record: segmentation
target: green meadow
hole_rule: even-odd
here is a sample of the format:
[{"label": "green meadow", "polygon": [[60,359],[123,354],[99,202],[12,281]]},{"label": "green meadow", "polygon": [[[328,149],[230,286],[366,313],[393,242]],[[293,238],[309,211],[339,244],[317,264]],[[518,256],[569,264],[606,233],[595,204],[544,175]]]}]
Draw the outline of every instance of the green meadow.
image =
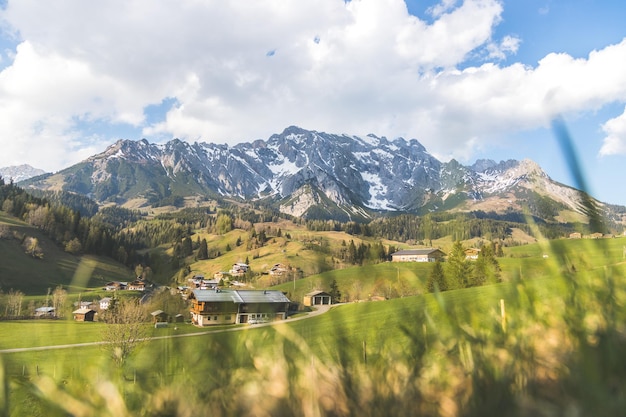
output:
[{"label": "green meadow", "polygon": [[[365,295],[377,288],[377,282],[404,280],[414,295],[376,302],[352,302],[334,307],[327,313],[302,320],[290,319],[270,327],[232,326],[207,334],[162,338],[207,331],[183,324],[177,328],[151,329],[153,339],[144,343],[123,367],[117,369],[101,345],[2,354],[5,388],[0,407],[7,415],[162,416],[166,415],[335,416],[423,415],[428,416],[533,416],[574,415],[621,416],[626,406],[626,285],[625,240],[617,239],[548,241],[507,249],[505,258],[500,258],[504,283],[424,295],[423,286],[432,265],[389,263],[327,272],[300,280],[279,287],[298,296],[335,279],[343,293],[357,289]],[[0,349],[92,342],[99,342],[102,323],[52,322],[0,322]]]}]

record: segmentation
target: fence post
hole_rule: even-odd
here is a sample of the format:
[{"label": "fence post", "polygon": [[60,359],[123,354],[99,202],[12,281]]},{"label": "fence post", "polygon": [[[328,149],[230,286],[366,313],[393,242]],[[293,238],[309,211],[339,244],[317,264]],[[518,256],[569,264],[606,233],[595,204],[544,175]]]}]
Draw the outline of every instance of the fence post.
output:
[{"label": "fence post", "polygon": [[500,299],[501,320],[501,321],[503,332],[506,332],[506,320],[505,303],[504,299]]}]

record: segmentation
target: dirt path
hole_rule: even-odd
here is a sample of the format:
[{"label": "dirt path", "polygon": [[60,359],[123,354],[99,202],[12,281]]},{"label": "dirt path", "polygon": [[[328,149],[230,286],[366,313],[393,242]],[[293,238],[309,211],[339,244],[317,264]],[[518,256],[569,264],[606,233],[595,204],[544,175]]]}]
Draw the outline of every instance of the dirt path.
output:
[{"label": "dirt path", "polygon": [[[338,305],[324,305],[316,307],[317,309],[307,314],[304,314],[297,317],[291,318],[281,321],[257,324],[245,326],[238,326],[230,328],[224,328],[212,330],[208,330],[203,332],[187,333],[163,336],[156,336],[145,339],[147,341],[175,338],[201,336],[204,335],[240,331],[286,323],[302,320],[317,316],[327,312],[332,308]],[[107,344],[109,342],[100,341],[98,342],[90,342],[71,344],[44,346],[18,348],[0,349],[0,354],[7,353],[15,353],[33,351],[41,351],[59,349],[64,349],[80,347],[94,346]]]}]

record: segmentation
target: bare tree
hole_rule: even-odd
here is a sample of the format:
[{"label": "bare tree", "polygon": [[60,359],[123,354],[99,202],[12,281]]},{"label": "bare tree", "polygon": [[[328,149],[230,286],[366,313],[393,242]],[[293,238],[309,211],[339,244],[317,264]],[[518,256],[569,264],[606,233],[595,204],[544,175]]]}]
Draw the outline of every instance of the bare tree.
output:
[{"label": "bare tree", "polygon": [[67,300],[67,292],[62,286],[58,286],[52,294],[52,301],[55,314],[58,317],[61,313],[64,308],[65,308],[65,304]]},{"label": "bare tree", "polygon": [[149,331],[149,327],[146,322],[146,314],[145,310],[138,299],[122,299],[117,301],[107,314],[107,325],[104,330],[102,335],[105,347],[117,366],[121,367],[129,356],[138,348],[140,344],[148,339]]},{"label": "bare tree", "polygon": [[21,315],[22,303],[24,295],[21,291],[16,290],[12,290],[7,293],[7,300],[6,305],[5,316],[10,317],[18,317]]}]

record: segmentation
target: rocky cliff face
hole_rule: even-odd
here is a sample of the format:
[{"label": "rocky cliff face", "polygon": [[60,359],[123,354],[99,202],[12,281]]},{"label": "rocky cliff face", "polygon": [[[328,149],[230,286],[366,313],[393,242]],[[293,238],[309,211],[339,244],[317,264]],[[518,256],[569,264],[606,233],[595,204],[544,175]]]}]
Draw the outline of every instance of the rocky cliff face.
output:
[{"label": "rocky cliff face", "polygon": [[371,135],[363,137],[330,134],[290,127],[268,139],[230,146],[205,143],[190,144],[176,139],[162,145],[151,144],[144,139],[139,141],[120,140],[101,153],[56,174],[54,181],[47,179],[31,183],[33,187],[45,188],[49,184],[61,180],[66,190],[90,195],[101,202],[112,201],[119,203],[140,196],[153,201],[171,196],[209,195],[215,197],[263,201],[295,216],[336,218],[342,220],[364,218],[377,211],[414,212],[448,209],[471,210],[474,205],[495,198],[505,201],[527,198],[530,192],[553,200],[560,206],[579,211],[579,191],[554,182],[532,161],[499,161],[480,160],[471,166],[464,166],[453,160],[445,163],[435,159],[417,140],[393,139]]}]

